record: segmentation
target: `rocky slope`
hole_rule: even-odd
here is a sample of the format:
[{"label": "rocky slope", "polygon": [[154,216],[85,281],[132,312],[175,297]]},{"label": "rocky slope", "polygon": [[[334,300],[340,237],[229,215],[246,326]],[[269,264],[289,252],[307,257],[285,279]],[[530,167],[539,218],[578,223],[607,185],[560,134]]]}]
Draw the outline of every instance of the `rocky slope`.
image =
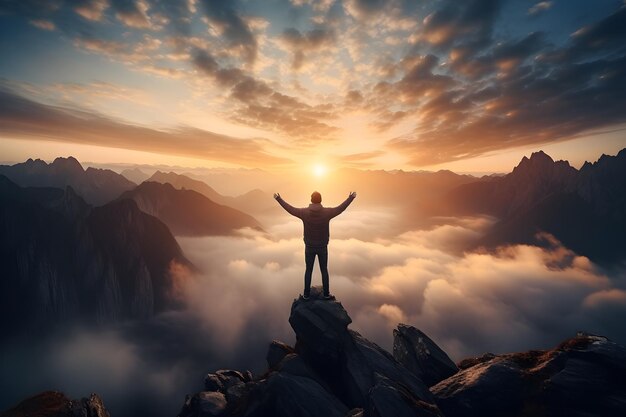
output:
[{"label": "rocky slope", "polygon": [[175,235],[186,236],[221,235],[231,235],[235,230],[246,227],[260,229],[260,224],[252,217],[238,210],[215,203],[196,191],[174,188],[170,183],[144,182],[134,189],[124,193],[119,197],[118,201],[129,199],[134,201],[141,210],[158,218],[166,224]]},{"label": "rocky slope", "polygon": [[110,416],[98,394],[93,394],[88,398],[84,398],[77,400],[71,400],[62,393],[55,391],[46,391],[24,400],[12,408],[0,414],[0,417],[110,417]]},{"label": "rocky slope", "polygon": [[11,166],[0,166],[0,175],[4,175],[16,184],[25,187],[51,187],[65,189],[68,185],[87,202],[94,205],[101,205],[111,201],[117,197],[123,192],[134,188],[136,184],[111,170],[90,168],[84,169],[77,159],[71,157],[65,158],[59,157],[49,164],[39,159],[34,160],[30,159],[23,163],[19,163]]},{"label": "rocky slope", "polygon": [[426,416],[464,417],[481,416],[555,416],[617,416],[626,414],[626,381],[621,377],[626,369],[626,349],[602,337],[580,334],[551,350],[499,355],[488,354],[464,360],[457,365],[426,335],[414,327],[400,324],[394,332],[394,356],[347,327],[352,321],[340,302],[321,298],[321,288],[313,288],[311,300],[294,299],[289,320],[298,340],[293,348],[277,340],[270,344],[267,355],[268,370],[255,378],[249,371],[219,370],[206,376],[203,390],[186,398],[178,417],[233,416],[363,416],[367,417]]},{"label": "rocky slope", "polygon": [[626,348],[601,337],[580,333],[576,337],[565,341],[552,350],[487,356],[463,361],[458,365],[462,370],[431,388],[439,406],[446,416],[516,416],[523,417],[562,416],[579,417],[588,416],[605,417],[626,415],[626,380],[622,377],[626,371]]},{"label": "rocky slope", "polygon": [[0,330],[6,334],[40,330],[46,331],[54,324],[67,324],[78,320],[101,323],[131,318],[146,318],[157,312],[177,306],[176,290],[177,286],[170,268],[176,264],[192,268],[168,228],[156,218],[141,211],[133,201],[117,201],[93,209],[69,187],[65,191],[54,188],[22,188],[0,175],[0,263],[2,267],[2,278],[0,282]]},{"label": "rocky slope", "polygon": [[578,171],[565,161],[555,161],[543,152],[536,152],[529,158],[525,157],[513,171],[504,177],[463,185],[451,191],[440,201],[432,214],[464,215],[486,214],[495,216],[500,220],[478,244],[489,247],[514,243],[543,244],[536,236],[541,232],[547,232],[553,235],[567,247],[600,263],[609,264],[626,260],[626,239],[622,239],[626,231],[626,148],[614,156],[603,155],[595,164],[587,163]]}]

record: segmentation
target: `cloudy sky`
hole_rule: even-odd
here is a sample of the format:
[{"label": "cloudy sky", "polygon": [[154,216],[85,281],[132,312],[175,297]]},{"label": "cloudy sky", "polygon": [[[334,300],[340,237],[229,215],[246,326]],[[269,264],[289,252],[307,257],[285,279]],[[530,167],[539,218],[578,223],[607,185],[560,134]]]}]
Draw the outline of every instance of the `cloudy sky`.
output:
[{"label": "cloudy sky", "polygon": [[91,162],[175,163],[188,166],[235,166],[283,169],[305,164],[414,169],[445,167],[459,171],[508,170],[523,155],[539,148],[577,164],[626,147],[626,6],[623,0],[472,0],[466,1],[438,0],[4,0],[0,5],[0,144],[3,162],[19,161],[31,156],[47,159],[70,154]]}]

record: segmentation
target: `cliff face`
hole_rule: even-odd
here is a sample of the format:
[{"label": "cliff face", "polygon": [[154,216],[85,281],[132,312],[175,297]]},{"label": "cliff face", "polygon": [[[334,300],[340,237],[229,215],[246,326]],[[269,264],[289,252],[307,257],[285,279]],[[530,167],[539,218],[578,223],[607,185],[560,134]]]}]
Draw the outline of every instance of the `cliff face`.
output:
[{"label": "cliff face", "polygon": [[177,263],[191,267],[167,227],[157,219],[142,212],[133,201],[116,202],[95,208],[88,205],[70,188],[63,190],[51,188],[21,188],[0,175],[0,261],[3,278],[0,282],[0,329],[9,333],[47,329],[51,325],[82,320],[101,323],[130,318],[143,318],[177,305],[174,282],[170,272],[170,263]]}]

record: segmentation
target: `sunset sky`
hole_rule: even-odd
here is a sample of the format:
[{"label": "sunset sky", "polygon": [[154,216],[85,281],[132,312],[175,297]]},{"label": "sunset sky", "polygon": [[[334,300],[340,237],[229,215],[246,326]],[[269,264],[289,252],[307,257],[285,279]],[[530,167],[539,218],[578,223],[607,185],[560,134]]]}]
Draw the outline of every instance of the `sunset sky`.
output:
[{"label": "sunset sky", "polygon": [[461,172],[508,171],[523,156],[541,148],[557,159],[569,159],[576,167],[605,153],[614,154],[626,145],[626,2],[619,0],[478,0],[466,1],[444,0],[180,0],[3,0],[0,9],[0,163],[73,155],[82,161],[180,165],[194,167],[242,167],[281,170],[302,166],[351,167],[374,169],[450,169]]}]

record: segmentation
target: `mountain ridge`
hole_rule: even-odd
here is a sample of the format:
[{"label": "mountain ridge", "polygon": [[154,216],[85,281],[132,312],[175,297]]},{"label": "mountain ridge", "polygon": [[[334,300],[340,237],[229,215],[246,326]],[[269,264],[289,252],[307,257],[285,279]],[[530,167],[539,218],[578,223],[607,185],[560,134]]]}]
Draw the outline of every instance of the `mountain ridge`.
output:
[{"label": "mountain ridge", "polygon": [[0,165],[0,174],[5,176],[20,186],[27,187],[31,186],[40,187],[44,186],[64,189],[69,185],[89,203],[95,205],[101,205],[113,200],[123,192],[133,188],[136,184],[111,170],[105,169],[100,169],[89,167],[85,170],[76,158],[70,156],[66,158],[60,157],[55,158],[53,162],[49,164],[42,160],[29,158],[26,162],[10,165]]},{"label": "mountain ridge", "polygon": [[116,201],[127,199],[133,200],[141,210],[161,219],[175,235],[186,236],[225,235],[233,234],[237,229],[248,227],[261,230],[261,226],[258,221],[251,216],[233,208],[216,203],[203,195],[193,190],[177,189],[169,183],[164,183],[145,181],[133,189],[122,193]]}]

